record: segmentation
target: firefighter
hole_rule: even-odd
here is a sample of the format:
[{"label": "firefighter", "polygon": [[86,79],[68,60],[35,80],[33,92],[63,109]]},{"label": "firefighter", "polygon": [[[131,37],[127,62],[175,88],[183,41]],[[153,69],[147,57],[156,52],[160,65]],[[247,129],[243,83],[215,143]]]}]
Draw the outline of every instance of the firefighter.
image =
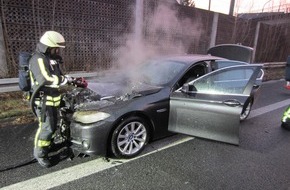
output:
[{"label": "firefighter", "polygon": [[290,106],[288,106],[284,112],[283,115],[281,122],[281,126],[286,129],[289,130],[290,130]]},{"label": "firefighter", "polygon": [[52,137],[57,128],[58,116],[58,109],[60,104],[61,98],[59,87],[66,84],[71,78],[64,75],[61,70],[59,65],[62,60],[60,54],[60,48],[65,48],[65,39],[60,33],[53,31],[46,31],[41,37],[36,49],[29,62],[30,68],[30,73],[32,89],[31,104],[33,110],[38,119],[38,129],[35,136],[35,142],[33,154],[41,166],[50,167],[51,163],[48,156],[49,151],[52,141]]}]

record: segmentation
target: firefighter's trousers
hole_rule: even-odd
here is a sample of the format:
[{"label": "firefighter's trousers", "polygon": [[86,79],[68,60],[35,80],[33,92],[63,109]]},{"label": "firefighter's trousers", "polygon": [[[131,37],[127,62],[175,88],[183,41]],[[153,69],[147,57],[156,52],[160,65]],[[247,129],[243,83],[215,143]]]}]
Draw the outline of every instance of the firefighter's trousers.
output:
[{"label": "firefighter's trousers", "polygon": [[45,106],[45,108],[38,106],[36,110],[36,116],[37,114],[39,124],[38,129],[35,136],[35,141],[34,156],[40,158],[46,157],[48,156],[49,146],[51,145],[52,137],[55,132],[57,127],[58,107],[50,106]]}]

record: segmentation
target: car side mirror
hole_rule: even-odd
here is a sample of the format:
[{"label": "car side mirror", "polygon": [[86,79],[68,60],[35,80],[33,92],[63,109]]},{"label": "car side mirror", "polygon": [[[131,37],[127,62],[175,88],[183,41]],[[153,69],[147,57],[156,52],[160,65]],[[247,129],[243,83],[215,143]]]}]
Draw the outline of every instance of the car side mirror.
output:
[{"label": "car side mirror", "polygon": [[185,83],[182,87],[181,91],[185,93],[187,93],[191,92],[196,91],[196,89],[194,85],[193,84]]}]

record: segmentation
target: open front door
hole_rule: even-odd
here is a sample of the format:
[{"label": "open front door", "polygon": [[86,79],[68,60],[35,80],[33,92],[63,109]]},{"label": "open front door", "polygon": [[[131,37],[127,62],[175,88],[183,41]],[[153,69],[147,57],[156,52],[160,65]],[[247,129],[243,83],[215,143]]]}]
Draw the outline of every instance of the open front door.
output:
[{"label": "open front door", "polygon": [[203,138],[239,145],[239,131],[240,115],[243,105],[249,97],[258,74],[263,65],[241,65],[220,69],[199,78],[187,84],[180,89],[171,94],[170,101],[170,109],[168,130],[174,132],[181,133]]}]

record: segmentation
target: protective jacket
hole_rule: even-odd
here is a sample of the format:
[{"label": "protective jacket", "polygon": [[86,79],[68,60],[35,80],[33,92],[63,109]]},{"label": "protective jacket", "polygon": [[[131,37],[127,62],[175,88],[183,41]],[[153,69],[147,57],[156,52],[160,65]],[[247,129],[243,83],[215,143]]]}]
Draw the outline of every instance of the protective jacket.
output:
[{"label": "protective jacket", "polygon": [[36,50],[29,62],[30,68],[31,85],[33,90],[32,97],[31,95],[32,108],[36,105],[38,106],[43,95],[45,95],[45,102],[42,102],[47,106],[59,106],[61,97],[60,98],[59,85],[64,82],[65,78],[59,67],[58,63],[60,60],[51,57],[45,54],[48,47],[38,42]]}]

